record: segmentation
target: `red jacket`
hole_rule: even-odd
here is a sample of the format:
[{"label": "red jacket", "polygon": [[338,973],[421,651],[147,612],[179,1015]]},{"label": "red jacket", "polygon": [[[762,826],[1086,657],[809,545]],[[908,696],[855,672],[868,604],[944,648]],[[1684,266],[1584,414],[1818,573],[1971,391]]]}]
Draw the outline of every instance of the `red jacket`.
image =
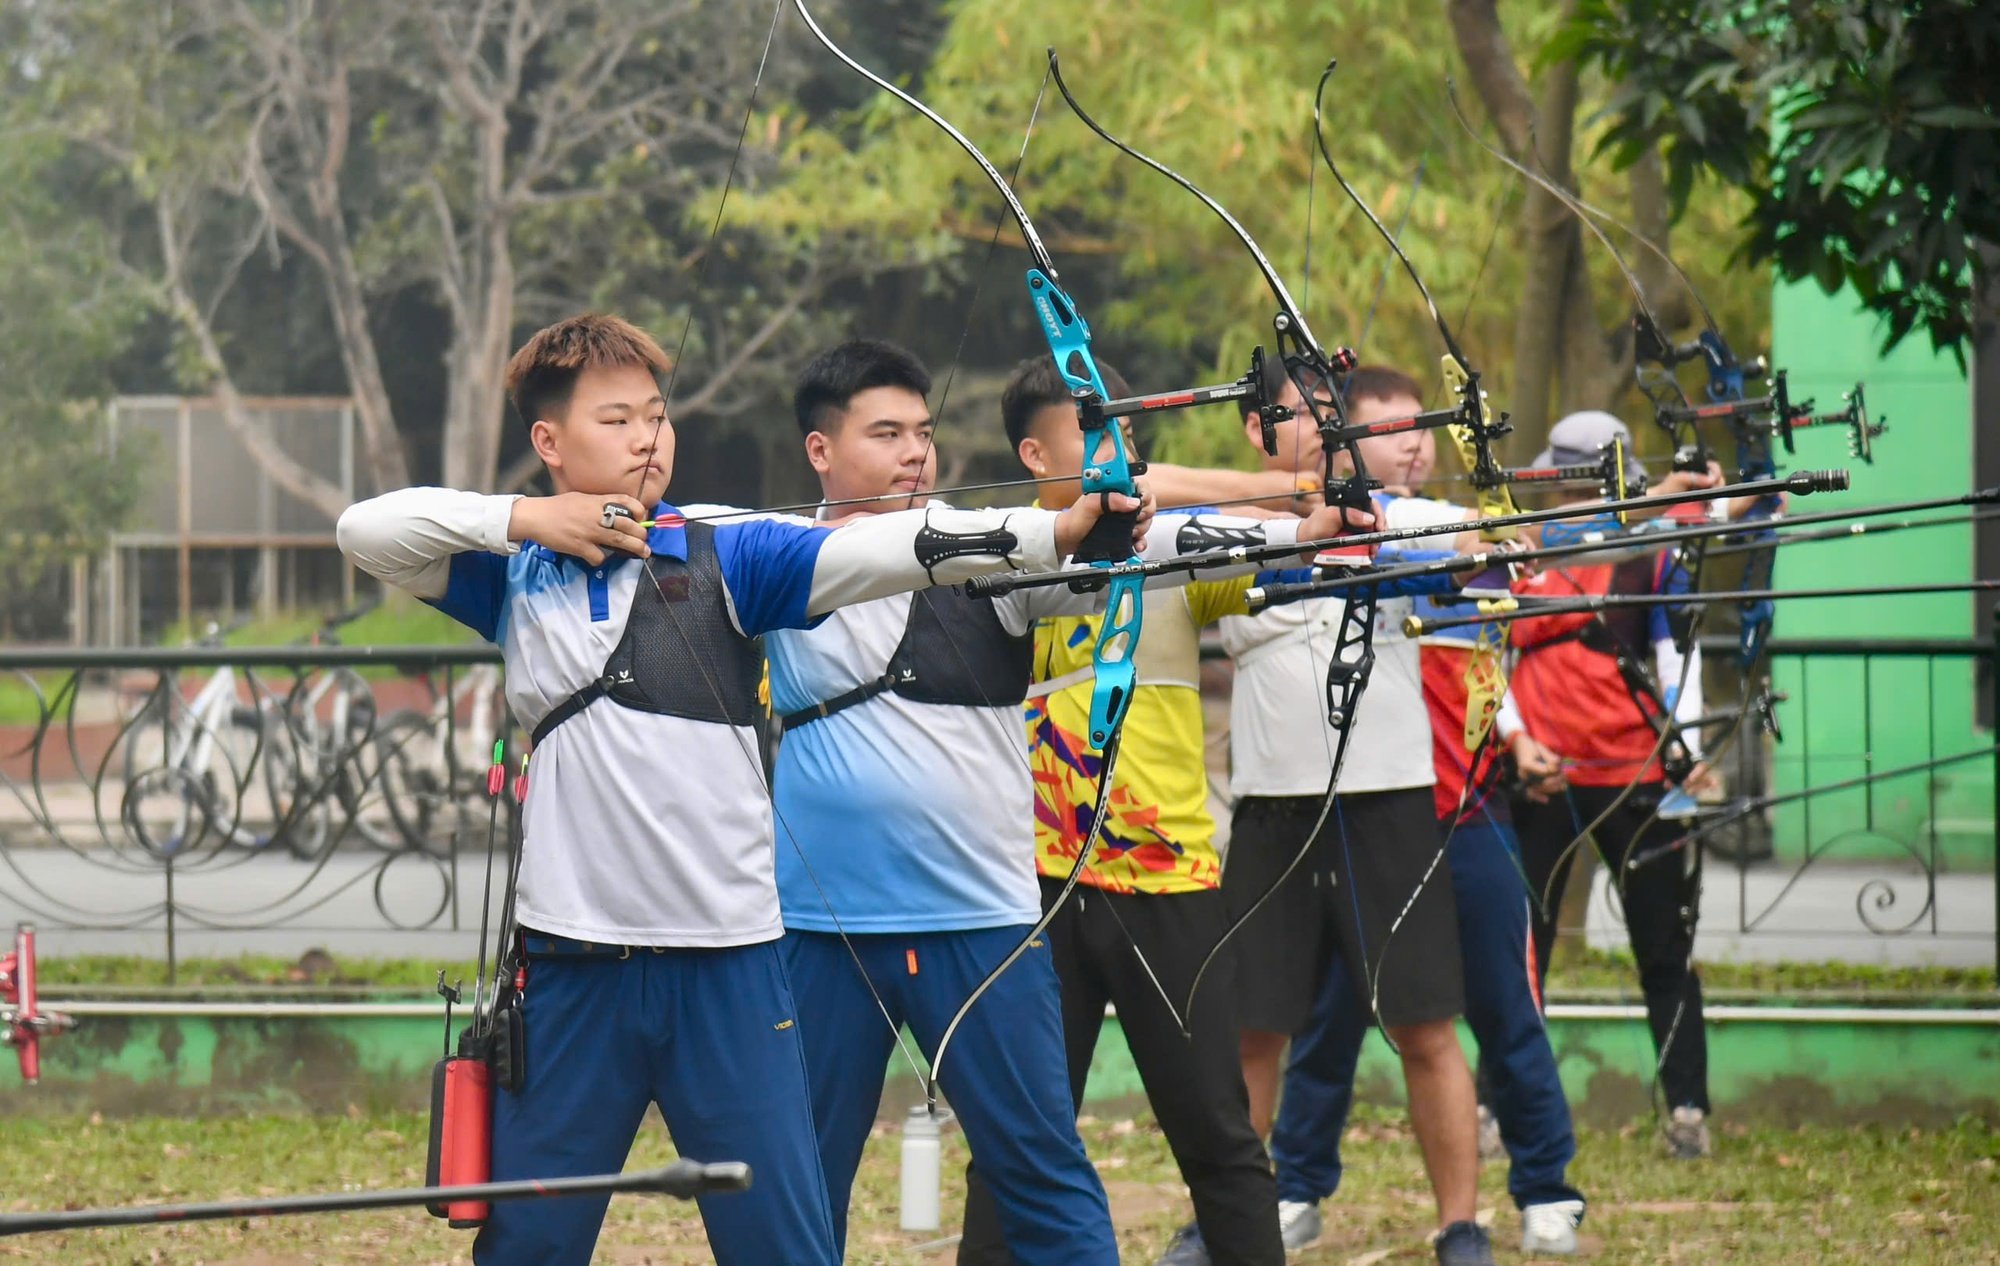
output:
[{"label": "red jacket", "polygon": [[[1511,640],[1519,655],[1510,686],[1529,733],[1568,761],[1567,780],[1578,787],[1619,787],[1634,782],[1662,782],[1664,775],[1654,754],[1659,745],[1659,734],[1636,703],[1612,656],[1567,637],[1596,619],[1588,613],[1521,618],[1512,621]],[[1516,594],[1554,598],[1611,593],[1615,577],[1623,575],[1618,592],[1664,592],[1673,569],[1672,556],[1663,554],[1643,574],[1638,567],[1602,564],[1549,570],[1515,584]],[[1624,625],[1623,639],[1651,664],[1651,621],[1642,615],[1610,618]],[[1651,577],[1634,582],[1635,573]]]},{"label": "red jacket", "polygon": [[[1425,643],[1419,648],[1423,692],[1431,725],[1436,779],[1434,786],[1435,811],[1440,821],[1466,821],[1479,815],[1480,797],[1467,795],[1466,786],[1486,787],[1498,749],[1494,740],[1484,744],[1476,758],[1464,748],[1464,725],[1469,700],[1464,678],[1471,651],[1468,646]],[[1505,811],[1501,800],[1494,811]]]}]

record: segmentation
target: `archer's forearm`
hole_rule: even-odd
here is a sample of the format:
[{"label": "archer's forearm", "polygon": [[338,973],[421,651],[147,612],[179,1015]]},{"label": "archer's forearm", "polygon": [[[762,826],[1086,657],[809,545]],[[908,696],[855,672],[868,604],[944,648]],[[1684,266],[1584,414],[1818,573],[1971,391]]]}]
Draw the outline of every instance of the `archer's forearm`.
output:
[{"label": "archer's forearm", "polygon": [[503,555],[516,553],[519,547],[508,539],[509,526],[518,496],[478,494],[449,488],[417,487],[403,489],[350,505],[337,521],[336,538],[343,555],[362,572],[423,598],[436,599],[445,595],[452,556],[477,550]]},{"label": "archer's forearm", "polygon": [[969,510],[933,506],[865,517],[831,531],[815,562],[808,613],[821,616],[839,607],[927,587],[957,583],[975,576],[1007,571],[1049,571],[1063,563],[1054,541],[1057,512],[1037,509]]}]

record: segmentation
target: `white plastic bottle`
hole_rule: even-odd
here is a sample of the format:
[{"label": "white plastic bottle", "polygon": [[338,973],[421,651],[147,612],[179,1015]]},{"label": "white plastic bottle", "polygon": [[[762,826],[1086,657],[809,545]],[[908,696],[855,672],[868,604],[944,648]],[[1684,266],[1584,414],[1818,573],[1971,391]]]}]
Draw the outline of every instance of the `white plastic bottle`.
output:
[{"label": "white plastic bottle", "polygon": [[901,1150],[901,1229],[908,1231],[929,1231],[939,1229],[941,1213],[941,1157],[940,1122],[923,1104],[911,1107],[905,1121]]}]

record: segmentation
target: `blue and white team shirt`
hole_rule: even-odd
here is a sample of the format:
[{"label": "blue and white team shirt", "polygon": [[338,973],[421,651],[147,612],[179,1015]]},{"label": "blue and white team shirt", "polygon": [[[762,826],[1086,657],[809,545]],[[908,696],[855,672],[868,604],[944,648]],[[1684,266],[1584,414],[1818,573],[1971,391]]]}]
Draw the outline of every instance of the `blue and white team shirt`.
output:
[{"label": "blue and white team shirt", "polygon": [[[538,930],[601,943],[701,947],[757,943],[782,934],[773,874],[770,809],[754,729],[637,711],[602,699],[557,727],[533,753],[517,899],[519,921]],[[638,585],[651,583],[643,560],[621,554],[596,567],[532,543],[516,547],[506,539],[513,498],[411,488],[352,508],[341,522],[342,547],[369,571],[402,565],[396,581],[504,650],[506,697],[517,719],[528,730],[571,695],[597,679],[624,633]],[[735,622],[747,637],[805,623],[817,557],[828,533],[795,523],[761,520],[718,526],[714,546]],[[648,536],[652,551],[685,560],[685,528],[655,527]]]},{"label": "blue and white team shirt", "polygon": [[[1042,913],[1034,852],[1034,792],[1021,707],[1017,702],[992,707],[921,703],[888,692],[785,733],[774,779],[778,882],[785,926],[791,930],[858,933],[968,930],[1032,924]],[[900,595],[842,608],[808,630],[780,629],[766,639],[774,711],[800,711],[881,676],[905,631],[912,598]],[[1016,591],[993,601],[1005,630],[1024,636],[1038,618],[1096,613],[1105,601],[1103,592],[1078,595],[1060,586]],[[1178,531],[1192,515],[1156,515],[1142,557],[1171,557],[1179,548]],[[1220,525],[1259,528],[1273,544],[1296,540],[1296,522],[1203,517]],[[1166,577],[1156,587],[1181,584],[1185,577]]]},{"label": "blue and white team shirt", "polygon": [[[786,928],[822,932],[938,931],[1002,927],[1034,922],[1041,910],[1033,854],[1033,794],[1019,702],[987,707],[913,702],[892,691],[784,733],[773,786],[778,831],[777,876]],[[782,714],[809,707],[882,675],[905,630],[913,598],[907,593],[838,610],[809,631],[784,630],[766,638],[774,711]],[[1093,609],[1088,599],[1060,587],[1016,592],[995,605],[1005,631],[1024,637],[1034,617],[1023,600],[1036,594],[1039,607]]]}]

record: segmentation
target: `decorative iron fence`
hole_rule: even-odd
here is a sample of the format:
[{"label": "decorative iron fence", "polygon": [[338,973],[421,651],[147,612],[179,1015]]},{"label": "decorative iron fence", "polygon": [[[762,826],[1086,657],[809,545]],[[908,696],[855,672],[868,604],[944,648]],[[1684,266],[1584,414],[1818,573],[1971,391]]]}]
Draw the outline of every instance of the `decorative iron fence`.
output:
[{"label": "decorative iron fence", "polygon": [[480,881],[491,840],[503,857],[513,835],[511,813],[486,795],[495,743],[511,734],[493,647],[296,647],[251,649],[207,646],[182,649],[0,651],[0,921],[30,918],[71,945],[166,954],[170,965],[190,946],[254,949],[259,933],[345,934],[348,950],[410,953],[425,941],[379,939],[392,934],[454,934],[477,929]]},{"label": "decorative iron fence", "polygon": [[[512,736],[492,647],[325,647],[0,650],[0,925],[30,918],[67,943],[159,955],[256,948],[264,934],[324,935],[361,952],[411,954],[468,949],[478,924],[489,840],[503,860],[514,834],[510,808],[485,793],[495,740]],[[1772,711],[1782,743],[1746,712],[1723,753],[1730,798],[1699,820],[1712,858],[1702,934],[1795,943],[1798,957],[1842,957],[1840,938],[1991,942],[2000,959],[2000,890],[1985,896],[2000,800],[2000,752],[1973,696],[2000,681],[2000,640],[1775,641],[1769,649],[1783,700]],[[1813,717],[1814,699],[1858,690],[1860,725],[1842,719],[1831,733]],[[1734,644],[1720,638],[1710,646],[1711,680],[1726,674]],[[1733,911],[1712,909],[1722,874],[1734,877]]]},{"label": "decorative iron fence", "polygon": [[[1772,640],[1768,646],[1773,694],[1767,721],[1751,708],[1721,756],[1731,795],[1698,826],[1712,857],[1727,863],[1735,889],[1735,934],[1810,937],[1859,933],[1887,939],[1921,935],[1944,941],[1992,940],[1994,961],[2000,965],[2000,882],[1988,896],[1981,881],[1995,875],[1996,821],[2000,821],[2000,750],[1992,725],[2000,662],[2000,610],[1993,638]],[[1832,886],[1842,884],[1851,918],[1800,920],[1787,914],[1813,887],[1823,915],[1833,913]],[[1703,638],[1704,650],[1712,663],[1734,665],[1734,638]],[[1704,902],[1705,931],[1718,932],[1711,902]],[[1738,680],[1723,699],[1745,699]]]},{"label": "decorative iron fence", "polygon": [[[1993,639],[1776,639],[1767,648],[1775,690],[1767,713],[1754,706],[1760,690],[1744,688],[1733,635],[1702,638],[1710,691],[1711,749],[1725,780],[1725,798],[1704,808],[1691,824],[1708,854],[1699,953],[1745,957],[1963,963],[1988,956],[2000,968],[2000,883],[1995,880],[1995,822],[2000,819],[2000,753],[1991,719],[2000,713],[2000,609]],[[1211,795],[1226,809],[1228,668],[1218,643],[1206,642]],[[1600,888],[1591,910],[1590,885],[1570,883],[1577,904],[1562,918],[1562,934],[1578,938],[1622,917]],[[1595,864],[1593,849],[1576,853],[1585,867]]]}]

